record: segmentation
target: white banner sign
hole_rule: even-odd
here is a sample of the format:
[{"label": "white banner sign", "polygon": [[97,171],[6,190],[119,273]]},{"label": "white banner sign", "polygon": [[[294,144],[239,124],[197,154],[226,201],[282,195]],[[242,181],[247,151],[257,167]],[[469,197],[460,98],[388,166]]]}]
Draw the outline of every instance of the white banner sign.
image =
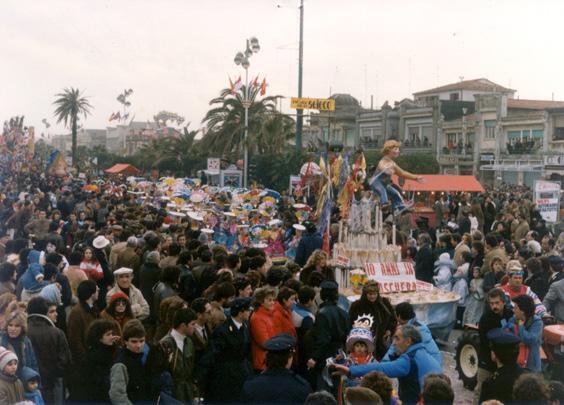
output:
[{"label": "white banner sign", "polygon": [[417,291],[417,286],[414,267],[412,263],[402,262],[398,263],[365,263],[365,271],[368,279],[376,281],[380,284],[380,293],[387,293],[411,291]]},{"label": "white banner sign", "polygon": [[539,180],[535,182],[534,189],[534,201],[542,217],[546,222],[553,223],[557,222],[560,208],[560,184],[556,182],[552,182]]},{"label": "white banner sign", "polygon": [[220,159],[218,158],[208,158],[207,161],[207,170],[210,172],[215,172],[219,173],[220,169]]}]

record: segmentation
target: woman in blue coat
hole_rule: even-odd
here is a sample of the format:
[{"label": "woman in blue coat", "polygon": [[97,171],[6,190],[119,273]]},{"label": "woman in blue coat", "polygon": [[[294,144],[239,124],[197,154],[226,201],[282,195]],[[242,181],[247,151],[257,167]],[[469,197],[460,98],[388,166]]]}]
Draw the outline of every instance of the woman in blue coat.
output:
[{"label": "woman in blue coat", "polygon": [[542,342],[542,338],[544,325],[542,320],[539,316],[535,315],[535,306],[533,298],[527,295],[521,295],[513,298],[514,324],[514,330],[528,350],[528,354],[526,364],[526,368],[534,372],[541,372],[541,362],[540,349]]},{"label": "woman in blue coat", "polygon": [[18,308],[8,308],[4,326],[0,338],[0,345],[14,352],[18,358],[17,376],[21,378],[21,373],[24,366],[32,369],[37,372],[39,372],[35,354],[30,340],[26,334],[27,328],[27,318],[25,312]]}]

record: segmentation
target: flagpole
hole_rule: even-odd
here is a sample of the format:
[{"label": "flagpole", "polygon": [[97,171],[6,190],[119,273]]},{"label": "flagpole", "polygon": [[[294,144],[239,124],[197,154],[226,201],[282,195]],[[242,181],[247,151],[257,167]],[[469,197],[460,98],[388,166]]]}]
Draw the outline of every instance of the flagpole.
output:
[{"label": "flagpole", "polygon": [[244,136],[244,162],[243,183],[243,187],[247,189],[248,183],[248,177],[247,179],[248,171],[248,147],[247,143],[248,135],[248,116],[249,100],[248,77],[248,68],[245,68],[245,96],[244,100],[245,116],[244,123],[245,127]]}]

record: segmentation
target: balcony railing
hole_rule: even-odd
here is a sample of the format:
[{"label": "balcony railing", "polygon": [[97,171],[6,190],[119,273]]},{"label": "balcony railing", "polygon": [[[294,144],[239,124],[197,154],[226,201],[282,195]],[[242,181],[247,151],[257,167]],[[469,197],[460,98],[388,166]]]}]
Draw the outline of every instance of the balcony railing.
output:
[{"label": "balcony railing", "polygon": [[470,155],[470,157],[473,153],[473,145],[471,144],[464,145],[459,144],[455,145],[452,145],[446,146],[442,148],[442,154],[445,155]]},{"label": "balcony railing", "polygon": [[507,150],[507,154],[514,155],[532,155],[540,153],[542,149],[542,144],[538,141],[525,141],[523,142],[519,141],[514,143],[507,143],[506,146]]}]

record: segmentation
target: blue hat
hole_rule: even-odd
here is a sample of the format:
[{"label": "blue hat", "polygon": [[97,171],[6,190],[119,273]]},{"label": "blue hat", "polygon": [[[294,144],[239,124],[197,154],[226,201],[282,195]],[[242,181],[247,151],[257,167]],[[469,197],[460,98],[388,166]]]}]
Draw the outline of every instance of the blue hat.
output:
[{"label": "blue hat", "polygon": [[491,330],[487,333],[487,337],[492,345],[518,345],[521,341],[519,337],[505,329],[500,328],[496,328]]},{"label": "blue hat", "polygon": [[251,304],[251,298],[248,298],[238,297],[234,299],[233,299],[230,304],[229,306],[231,309],[235,309],[239,311],[243,309],[249,309]]},{"label": "blue hat", "polygon": [[289,350],[295,347],[296,343],[296,339],[292,336],[288,334],[280,334],[273,337],[264,343],[263,347],[266,351],[273,352],[280,352]]},{"label": "blue hat", "polygon": [[323,280],[325,281],[321,282],[320,287],[321,289],[336,290],[338,289],[338,285],[335,281],[329,280]]}]

